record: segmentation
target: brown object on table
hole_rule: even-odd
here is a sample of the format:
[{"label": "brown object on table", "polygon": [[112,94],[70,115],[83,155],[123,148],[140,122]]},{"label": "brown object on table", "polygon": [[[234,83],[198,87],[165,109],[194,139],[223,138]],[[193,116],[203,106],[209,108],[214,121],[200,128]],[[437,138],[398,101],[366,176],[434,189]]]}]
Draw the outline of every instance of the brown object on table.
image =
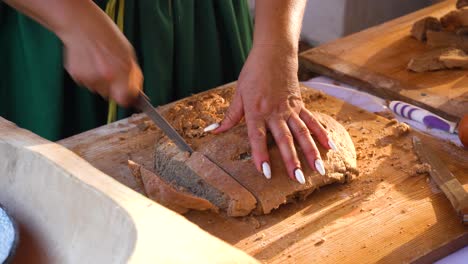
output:
[{"label": "brown object on table", "polygon": [[[468,233],[466,227],[461,226],[450,204],[442,193],[434,192],[424,177],[414,177],[409,173],[418,159],[412,150],[411,135],[417,135],[422,138],[447,165],[468,191],[468,156],[464,149],[413,130],[407,136],[397,137],[393,134],[394,122],[312,89],[308,89],[302,93],[309,110],[330,115],[344,126],[353,140],[358,157],[359,177],[345,185],[334,184],[323,187],[303,201],[282,206],[270,214],[245,218],[234,218],[208,211],[200,212],[193,210],[185,214],[185,218],[193,222],[201,228],[265,263],[362,263],[431,263],[468,244]],[[154,143],[158,140],[159,131],[153,127],[142,132],[136,126],[148,120],[145,115],[141,114],[59,141],[64,145],[81,156],[97,168],[123,184],[141,192],[127,166],[127,160],[131,159],[149,169],[153,166]],[[204,144],[219,136],[207,134],[202,137],[189,140],[189,144]],[[322,238],[327,242],[315,247],[315,242]],[[247,155],[242,155],[243,164],[249,164]],[[171,104],[161,107],[161,112],[175,105]],[[228,84],[219,89],[232,88],[236,84]],[[421,44],[408,37],[409,42]],[[450,75],[455,72],[445,72],[441,75]],[[407,61],[402,61],[401,66],[406,67]],[[259,173],[256,178],[264,177]]]},{"label": "brown object on table", "polygon": [[458,49],[452,48],[442,48],[440,49],[432,50],[417,57],[412,59],[411,60],[408,65],[408,69],[417,72],[421,72],[441,70],[448,69],[468,69],[468,58],[467,54],[463,51]]},{"label": "brown object on table", "polygon": [[468,27],[462,27],[458,29],[457,29],[455,33],[460,36],[467,36],[468,34]]},{"label": "brown object on table", "polygon": [[256,200],[254,196],[237,182],[228,174],[215,164],[199,153],[195,152],[189,155],[189,153],[180,151],[170,140],[162,138],[158,142],[155,153],[154,171],[164,179],[174,185],[182,187],[194,195],[206,199],[218,207],[226,211],[229,216],[244,216],[249,214],[256,206]]},{"label": "brown object on table", "polygon": [[463,27],[467,27],[468,25],[468,9],[460,9],[458,10],[454,10],[441,17],[440,22],[444,28],[446,30],[451,31],[455,31],[460,28]]},{"label": "brown object on table", "polygon": [[465,7],[468,6],[468,0],[458,0],[456,4],[457,9],[460,9]]},{"label": "brown object on table", "polygon": [[431,166],[427,163],[420,163],[422,164],[417,164],[410,170],[410,174],[413,176],[417,176],[425,174],[428,175],[431,169]]},{"label": "brown object on table", "polygon": [[447,68],[444,63],[440,60],[441,55],[447,52],[447,49],[443,48],[442,49],[438,49],[429,51],[417,57],[411,59],[408,65],[408,69],[415,72],[422,72],[439,70],[443,69],[447,69]]},{"label": "brown object on table", "polygon": [[429,30],[438,31],[442,30],[442,26],[440,22],[437,18],[433,17],[426,17],[414,23],[414,24],[411,30],[411,35],[415,38],[420,41],[425,41],[426,39],[426,32]]},{"label": "brown object on table", "polygon": [[441,54],[439,58],[441,62],[443,62],[445,66],[449,69],[468,69],[468,56],[464,51],[457,49],[451,49],[446,52],[442,54]]},{"label": "brown object on table", "polygon": [[[439,20],[433,17],[427,17],[415,23],[411,31],[412,36],[421,41],[427,40],[427,44],[435,49],[417,56],[411,59],[407,68],[412,71],[420,73],[424,72],[451,69],[468,69],[468,58],[464,51],[468,51],[468,35],[466,35],[468,23],[468,9],[460,9],[451,11],[445,15]],[[444,31],[441,31],[443,26]],[[452,47],[457,49],[447,48]]]},{"label": "brown object on table", "polygon": [[[64,147],[44,139],[0,117],[0,201],[16,221],[20,232],[20,237],[12,263],[31,263],[38,264],[61,263],[203,263],[259,263],[250,256],[202,230],[196,225],[170,210],[146,198],[116,181]],[[124,161],[118,162],[105,162],[133,178]],[[111,139],[123,144],[115,134]],[[117,154],[114,152],[103,157],[105,159]],[[101,156],[93,161],[102,160]]]},{"label": "brown object on table", "polygon": [[[255,214],[267,214],[281,205],[299,199],[303,199],[319,187],[335,182],[347,182],[357,175],[356,155],[353,143],[346,130],[334,119],[324,114],[314,113],[314,115],[330,133],[339,151],[328,151],[319,146],[327,174],[322,176],[308,166],[304,156],[299,154],[307,184],[302,185],[288,177],[277,147],[271,139],[269,148],[272,174],[272,179],[268,180],[260,173],[256,169],[250,157],[250,147],[245,124],[241,124],[227,132],[212,137],[210,141],[199,143],[192,141],[192,147],[197,151],[189,157],[188,153],[183,153],[165,137],[161,136],[157,143],[155,155],[154,171],[169,182],[182,186],[196,196],[202,197],[210,201],[218,207],[227,210],[229,216],[244,216],[255,210]],[[205,93],[180,101],[168,110],[167,119],[188,140],[195,138],[203,139],[208,133],[199,132],[199,126],[185,126],[181,124],[210,124],[206,120],[212,122],[218,119],[217,115],[228,106],[233,92],[230,88]],[[305,104],[310,106],[313,102],[308,94],[304,92]],[[216,102],[203,100],[216,98]],[[229,172],[228,176],[222,169]]]},{"label": "brown object on table", "polygon": [[404,101],[431,111],[451,121],[459,120],[465,114],[464,109],[468,109],[468,76],[465,71],[455,70],[440,72],[433,72],[415,73],[407,70],[408,63],[411,59],[419,56],[431,49],[426,44],[416,40],[409,35],[414,23],[426,17],[440,17],[453,10],[456,2],[455,0],[448,0],[431,6],[405,16],[365,30],[361,32],[330,42],[300,54],[301,63],[311,71],[320,74],[325,75],[337,80],[354,86],[362,90],[386,99]]},{"label": "brown object on table", "polygon": [[463,145],[467,148],[468,148],[468,114],[466,114],[461,120],[459,124],[458,131],[459,137]]},{"label": "brown object on table", "polygon": [[[289,178],[278,148],[271,139],[269,145],[269,151],[271,163],[272,178],[268,180],[256,170],[253,162],[249,159],[244,159],[243,155],[249,155],[250,147],[247,137],[247,129],[245,125],[240,125],[228,133],[216,135],[212,140],[201,147],[200,151],[228,171],[232,176],[255,196],[258,202],[256,214],[268,214],[283,204],[297,200],[303,200],[314,191],[323,186],[336,182],[344,183],[349,181],[358,175],[354,145],[346,129],[334,119],[327,115],[319,113],[312,113],[327,130],[337,146],[338,151],[325,150],[318,142],[317,146],[325,165],[327,175],[323,176],[310,167],[301,151],[298,154],[306,180],[306,184],[300,184],[296,181]],[[306,107],[310,107],[314,102],[307,93],[303,93]]]},{"label": "brown object on table", "polygon": [[173,186],[169,183],[167,183],[161,178],[153,172],[130,160],[129,159],[128,165],[135,179],[142,184],[146,194],[149,198],[170,209],[181,214],[185,213],[191,209],[202,211],[209,210],[216,212],[219,211],[217,207],[207,200],[193,195],[177,186]]},{"label": "brown object on table", "polygon": [[443,192],[448,199],[459,216],[461,221],[464,225],[468,225],[468,192],[464,188],[460,181],[453,175],[446,165],[434,152],[431,148],[424,143],[416,136],[413,139],[414,150],[418,155],[421,161],[430,165],[429,173],[432,179]]},{"label": "brown object on table", "polygon": [[427,43],[430,47],[437,48],[452,47],[460,49],[466,52],[468,52],[468,36],[464,35],[457,35],[457,34],[453,32],[441,31],[440,32],[434,31],[429,30],[426,34],[427,34]]}]

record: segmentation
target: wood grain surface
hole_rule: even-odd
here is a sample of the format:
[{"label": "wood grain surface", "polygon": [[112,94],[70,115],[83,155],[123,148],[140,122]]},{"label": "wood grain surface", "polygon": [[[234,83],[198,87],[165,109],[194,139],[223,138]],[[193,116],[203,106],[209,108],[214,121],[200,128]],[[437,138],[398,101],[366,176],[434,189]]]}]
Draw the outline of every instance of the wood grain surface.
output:
[{"label": "wood grain surface", "polygon": [[397,19],[301,53],[301,63],[310,70],[350,84],[388,100],[402,100],[430,110],[443,116],[453,121],[457,121],[468,112],[468,70],[449,70],[420,73],[409,72],[406,67],[411,58],[415,57],[429,50],[426,44],[420,42],[410,36],[410,31],[414,22],[427,16],[440,17],[454,9],[456,0],[448,0]]},{"label": "wood grain surface", "polygon": [[[322,188],[303,201],[283,206],[266,216],[252,216],[241,218],[233,218],[208,212],[189,212],[186,217],[207,231],[264,262],[271,263],[402,263],[416,261],[432,261],[448,254],[468,243],[468,229],[462,225],[446,197],[430,181],[428,175],[415,173],[415,166],[419,161],[412,148],[411,137],[417,134],[425,143],[430,145],[468,190],[468,158],[467,151],[450,144],[413,131],[398,137],[396,122],[368,112],[339,100],[312,90],[304,93],[304,98],[309,101],[310,110],[318,111],[332,116],[342,123],[351,135],[357,151],[360,176],[349,184],[335,184]],[[142,114],[125,119],[57,142],[78,154],[97,168],[136,191],[140,191],[125,163],[129,158],[151,169],[156,130]]]},{"label": "wood grain surface", "polygon": [[0,186],[0,203],[11,215],[19,230],[18,244],[13,259],[7,263],[33,263],[38,264],[61,263],[188,263],[258,263],[252,257],[209,234],[179,215],[131,190],[100,171],[64,147],[44,139],[0,117]]}]

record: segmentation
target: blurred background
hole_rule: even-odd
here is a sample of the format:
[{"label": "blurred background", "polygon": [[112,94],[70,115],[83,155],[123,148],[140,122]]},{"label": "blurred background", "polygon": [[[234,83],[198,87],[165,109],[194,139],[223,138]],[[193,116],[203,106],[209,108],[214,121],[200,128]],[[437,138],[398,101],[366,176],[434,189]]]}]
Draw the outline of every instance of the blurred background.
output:
[{"label": "blurred background", "polygon": [[[374,0],[308,0],[308,2],[304,18],[302,33],[302,40],[310,45],[315,46],[353,33],[415,11],[443,0],[382,0],[378,1]],[[248,0],[252,13],[254,13],[255,0]]]}]

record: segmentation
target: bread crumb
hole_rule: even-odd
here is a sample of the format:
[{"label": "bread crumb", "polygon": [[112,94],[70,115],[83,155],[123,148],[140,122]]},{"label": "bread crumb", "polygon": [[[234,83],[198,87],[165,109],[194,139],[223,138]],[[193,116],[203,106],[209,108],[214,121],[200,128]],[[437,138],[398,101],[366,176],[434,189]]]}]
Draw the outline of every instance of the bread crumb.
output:
[{"label": "bread crumb", "polygon": [[386,127],[388,127],[398,123],[398,122],[395,118],[391,118],[393,119],[390,119],[388,123],[387,122]]},{"label": "bread crumb", "polygon": [[250,216],[246,218],[245,217],[246,221],[247,221],[254,226],[255,229],[257,229],[261,227],[261,224],[255,217],[251,216]]},{"label": "bread crumb", "polygon": [[258,237],[257,237],[252,241],[256,242],[262,240],[265,236],[265,234],[264,233],[260,233]]},{"label": "bread crumb", "polygon": [[411,129],[410,128],[406,123],[398,123],[392,126],[393,130],[393,134],[398,137],[404,136],[405,135],[409,133]]},{"label": "bread crumb", "polygon": [[[391,111],[387,110],[383,110],[385,111],[376,112],[375,114],[376,114],[390,120],[394,119],[394,115]],[[378,121],[377,119],[376,121]]]},{"label": "bread crumb", "polygon": [[313,244],[316,246],[318,246],[324,243],[325,242],[325,238],[321,237],[321,238]]},{"label": "bread crumb", "polygon": [[141,131],[145,131],[150,127],[151,123],[151,121],[144,121],[143,123],[139,123],[137,124],[137,128]]},{"label": "bread crumb", "polygon": [[185,138],[198,138],[208,135],[203,129],[207,126],[214,123],[219,123],[223,118],[225,112],[229,106],[229,101],[232,97],[233,91],[231,88],[224,91],[217,91],[212,93],[193,96],[177,103],[170,109],[165,117],[178,132]]},{"label": "bread crumb", "polygon": [[418,164],[414,165],[410,172],[411,177],[412,176],[416,176],[429,173],[431,169],[431,167],[430,165],[426,163],[421,163],[423,164]]}]

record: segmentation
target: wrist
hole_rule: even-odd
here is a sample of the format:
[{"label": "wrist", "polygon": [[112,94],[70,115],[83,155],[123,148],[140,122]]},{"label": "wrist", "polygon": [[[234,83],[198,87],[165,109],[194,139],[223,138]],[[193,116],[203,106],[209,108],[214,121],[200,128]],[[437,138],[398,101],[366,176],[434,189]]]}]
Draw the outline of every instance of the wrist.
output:
[{"label": "wrist", "polygon": [[66,0],[61,7],[61,14],[57,14],[54,23],[51,27],[52,31],[64,42],[68,40],[73,39],[79,35],[90,33],[86,31],[93,31],[97,27],[104,27],[105,25],[99,20],[105,20],[106,16],[104,12],[90,0]]},{"label": "wrist", "polygon": [[294,47],[272,44],[258,44],[254,45],[248,58],[258,61],[262,61],[270,66],[278,66],[284,69],[288,69],[292,71],[297,72],[299,66],[298,63],[298,53]]},{"label": "wrist", "polygon": [[276,41],[272,40],[264,41],[256,41],[254,40],[253,46],[253,50],[260,50],[275,51],[275,53],[279,53],[285,55],[283,56],[297,57],[298,51],[298,41],[297,43],[293,41]]}]

